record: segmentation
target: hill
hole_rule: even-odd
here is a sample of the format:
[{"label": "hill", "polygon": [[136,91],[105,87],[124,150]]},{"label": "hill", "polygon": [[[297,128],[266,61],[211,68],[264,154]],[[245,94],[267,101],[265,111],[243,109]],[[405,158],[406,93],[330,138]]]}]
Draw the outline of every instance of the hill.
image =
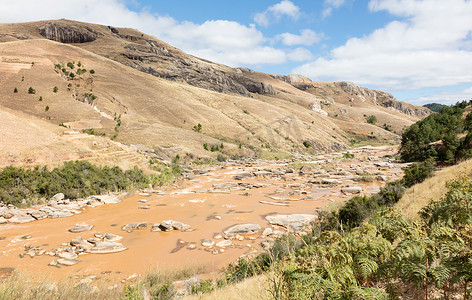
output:
[{"label": "hill", "polygon": [[[105,141],[136,146],[134,150],[163,159],[170,159],[178,153],[185,159],[208,156],[215,157],[219,154],[223,158],[258,155],[264,151],[320,152],[344,149],[353,143],[363,141],[386,143],[399,141],[398,133],[417,120],[429,114],[430,110],[398,101],[388,93],[371,90],[347,82],[325,83],[315,82],[298,75],[285,76],[264,74],[245,68],[233,68],[194,57],[153,37],[136,30],[65,20],[0,24],[0,50],[2,54],[0,64],[0,111],[22,125],[11,132],[34,123],[37,130],[56,135],[52,140],[62,140],[68,145],[47,148],[54,160],[64,152],[71,157],[98,156],[96,145]],[[39,160],[27,153],[44,153],[39,150],[48,139],[37,139],[18,136],[19,145],[12,154],[35,163]],[[90,136],[91,145],[75,145],[67,136],[71,131],[92,133],[105,136]],[[368,124],[367,118],[374,115],[378,123]],[[1,147],[8,147],[9,141],[3,139]],[[3,159],[2,165],[11,164],[8,159]]]}]

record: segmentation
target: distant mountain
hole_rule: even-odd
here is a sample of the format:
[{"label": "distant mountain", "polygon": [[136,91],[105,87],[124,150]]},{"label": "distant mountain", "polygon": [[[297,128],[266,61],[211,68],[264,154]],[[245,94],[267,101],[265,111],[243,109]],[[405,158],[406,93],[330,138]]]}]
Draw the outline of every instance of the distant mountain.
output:
[{"label": "distant mountain", "polygon": [[434,112],[439,112],[443,109],[441,108],[447,107],[447,105],[436,103],[428,103],[430,104],[426,104],[422,106],[425,107],[429,109]]},{"label": "distant mountain", "polygon": [[[429,109],[398,101],[390,94],[357,86],[348,82],[320,83],[298,75],[272,75],[256,72],[246,68],[233,68],[195,57],[138,30],[64,20],[0,24],[0,113],[7,114],[21,126],[10,128],[14,123],[0,120],[0,126],[5,130],[22,128],[27,133],[29,126],[52,138],[22,141],[19,134],[11,154],[33,161],[46,149],[53,154],[43,160],[82,156],[93,157],[100,154],[94,145],[107,141],[133,146],[141,152],[152,153],[167,160],[179,153],[182,159],[210,156],[234,157],[259,154],[266,151],[317,152],[340,150],[357,141],[382,142],[399,142],[399,132],[414,122],[430,114]],[[80,143],[69,134],[83,131],[91,133],[89,145],[82,137]],[[369,116],[376,116],[376,125],[365,122]],[[10,156],[6,153],[0,163],[9,164]],[[55,144],[53,136],[61,138],[61,143]],[[12,142],[3,138],[0,144]],[[35,92],[27,92],[30,86]]]}]

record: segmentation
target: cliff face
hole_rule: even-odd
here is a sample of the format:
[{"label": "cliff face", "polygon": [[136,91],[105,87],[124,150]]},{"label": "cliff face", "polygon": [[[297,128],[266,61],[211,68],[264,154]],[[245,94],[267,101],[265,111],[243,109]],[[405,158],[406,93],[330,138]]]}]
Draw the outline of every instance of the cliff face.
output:
[{"label": "cliff face", "polygon": [[300,90],[308,92],[319,97],[324,98],[330,101],[334,101],[334,97],[328,95],[332,93],[340,97],[337,97],[339,102],[352,105],[356,100],[361,102],[361,103],[381,106],[407,115],[412,117],[423,118],[427,116],[432,112],[429,109],[409,104],[398,100],[389,93],[381,91],[368,89],[364,87],[358,86],[350,82],[340,82],[329,85],[325,83],[313,82],[308,78],[301,75],[295,75],[271,75],[273,78],[281,80],[290,84]]},{"label": "cliff face", "polygon": [[86,46],[87,48],[106,57],[120,62],[126,65],[152,75],[174,81],[185,82],[191,85],[214,91],[226,93],[233,93],[248,97],[251,93],[275,95],[274,89],[269,85],[244,76],[242,72],[228,67],[216,64],[188,55],[183,52],[152,37],[143,34],[135,30],[116,28],[109,26],[101,26],[92,28],[84,23],[73,22],[66,20],[50,21],[38,27],[39,34],[48,39],[63,43],[74,43],[78,44],[89,43],[102,38],[124,46],[116,47],[111,51],[102,51],[101,47]]},{"label": "cliff face", "polygon": [[82,25],[72,25],[57,21],[51,21],[43,25],[38,28],[39,33],[44,37],[51,40],[63,43],[83,43],[95,41],[99,34],[89,27]]}]

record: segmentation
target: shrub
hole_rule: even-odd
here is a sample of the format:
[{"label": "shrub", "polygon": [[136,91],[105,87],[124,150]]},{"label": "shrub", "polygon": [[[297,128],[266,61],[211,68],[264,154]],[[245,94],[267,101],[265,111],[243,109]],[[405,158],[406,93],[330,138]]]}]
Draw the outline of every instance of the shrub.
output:
[{"label": "shrub", "polygon": [[343,153],[343,158],[348,159],[353,159],[355,157],[354,154],[353,154],[348,151],[345,153]]},{"label": "shrub", "polygon": [[220,154],[217,155],[217,161],[221,162],[225,162],[227,160],[225,156],[224,155],[220,153]]},{"label": "shrub", "polygon": [[205,143],[203,145],[204,150],[208,151],[208,145],[209,144]]},{"label": "shrub", "polygon": [[28,92],[30,94],[35,94],[36,93],[35,89],[34,89],[31,87],[29,87]]},{"label": "shrub", "polygon": [[339,218],[342,224],[344,224],[352,228],[360,225],[364,219],[371,216],[379,206],[377,202],[372,197],[360,196],[355,196],[346,202],[346,203],[339,211]]},{"label": "shrub", "polygon": [[45,108],[45,112],[49,111],[49,106],[46,106]]},{"label": "shrub", "polygon": [[193,126],[193,130],[196,132],[201,132],[202,130],[202,126],[199,122],[198,124]]},{"label": "shrub", "polygon": [[14,93],[18,93],[18,90],[15,86],[14,91]]},{"label": "shrub", "polygon": [[366,119],[367,123],[375,125],[377,121],[377,119],[375,115],[373,115],[366,117]]},{"label": "shrub", "polygon": [[41,95],[39,98],[39,101],[43,101],[43,97]]},{"label": "shrub", "polygon": [[74,63],[72,62],[68,62],[67,65],[67,67],[71,68],[69,69],[74,69]]},{"label": "shrub", "polygon": [[92,69],[88,72],[91,74],[95,74],[95,73],[94,69]]},{"label": "shrub", "polygon": [[307,141],[304,141],[303,144],[305,147],[306,148],[310,148],[311,146],[311,142]]},{"label": "shrub", "polygon": [[410,187],[425,180],[427,178],[432,176],[435,168],[435,164],[434,159],[430,158],[421,163],[415,163],[403,169],[405,173],[403,179],[402,177],[402,182],[405,187]]},{"label": "shrub", "polygon": [[58,88],[56,85],[53,89],[53,92],[56,93],[58,92]]},{"label": "shrub", "polygon": [[[49,171],[45,168],[40,169],[39,166],[31,170],[13,167],[6,167],[0,174],[0,201],[16,205],[20,204],[22,199],[35,199],[44,197],[48,198],[57,193],[61,192],[65,194],[67,198],[73,199],[85,197],[91,195],[102,194],[111,191],[121,191],[132,188],[142,188],[146,187],[150,184],[157,184],[162,182],[157,176],[147,175],[141,170],[136,167],[125,172],[118,167],[98,167],[93,165],[86,161],[75,161],[73,162],[67,162],[62,166]],[[173,176],[181,170],[178,166],[165,171]]]}]

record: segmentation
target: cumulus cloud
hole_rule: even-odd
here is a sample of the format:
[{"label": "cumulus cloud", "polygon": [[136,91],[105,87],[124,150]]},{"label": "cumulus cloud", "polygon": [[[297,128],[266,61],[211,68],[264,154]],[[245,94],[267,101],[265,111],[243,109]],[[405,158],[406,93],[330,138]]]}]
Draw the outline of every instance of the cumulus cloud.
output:
[{"label": "cumulus cloud", "polygon": [[[127,8],[124,0],[82,0],[78,1],[48,0],[38,1],[34,0],[22,0],[10,1],[2,1],[0,8],[0,21],[5,22],[21,22],[64,18],[121,27],[131,27],[150,34],[183,50],[197,56],[233,66],[247,65],[278,64],[286,62],[286,53],[282,50],[271,47],[265,45],[267,40],[260,31],[253,26],[247,26],[233,21],[223,20],[212,20],[199,24],[186,21],[180,22],[171,17],[156,15],[144,10],[137,13]],[[277,17],[285,15],[295,18],[300,14],[298,8],[289,1],[283,1],[267,9],[269,15]]]},{"label": "cumulus cloud", "polygon": [[472,53],[470,49],[472,26],[472,2],[463,0],[452,0],[448,1],[438,0],[370,0],[369,7],[372,12],[386,11],[398,18],[394,21],[361,38],[351,38],[343,46],[333,49],[328,56],[319,58],[297,68],[292,72],[306,75],[316,80],[347,80],[377,88],[386,89],[390,91],[455,85],[463,83],[472,83]]},{"label": "cumulus cloud", "polygon": [[472,86],[469,88],[457,91],[445,91],[436,93],[432,95],[424,96],[420,97],[416,99],[409,99],[408,102],[417,105],[422,105],[430,103],[454,104],[459,101],[468,100],[472,99]]},{"label": "cumulus cloud", "polygon": [[268,8],[263,12],[257,13],[254,18],[254,20],[258,25],[262,26],[266,26],[270,25],[270,23],[279,21],[282,16],[287,16],[295,20],[299,18],[301,13],[299,7],[292,2],[288,0],[284,0]]},{"label": "cumulus cloud", "polygon": [[322,17],[325,18],[331,15],[334,8],[335,10],[345,4],[345,0],[325,0],[324,2],[325,8],[322,12]]},{"label": "cumulus cloud", "polygon": [[304,48],[297,48],[291,51],[287,54],[287,58],[292,61],[300,62],[307,61],[313,59],[313,55],[308,49]]},{"label": "cumulus cloud", "polygon": [[323,34],[319,34],[309,29],[305,29],[300,32],[300,35],[296,35],[291,33],[283,33],[276,36],[276,40],[281,40],[283,44],[290,46],[299,45],[311,46],[312,45],[319,42],[323,37]]}]

